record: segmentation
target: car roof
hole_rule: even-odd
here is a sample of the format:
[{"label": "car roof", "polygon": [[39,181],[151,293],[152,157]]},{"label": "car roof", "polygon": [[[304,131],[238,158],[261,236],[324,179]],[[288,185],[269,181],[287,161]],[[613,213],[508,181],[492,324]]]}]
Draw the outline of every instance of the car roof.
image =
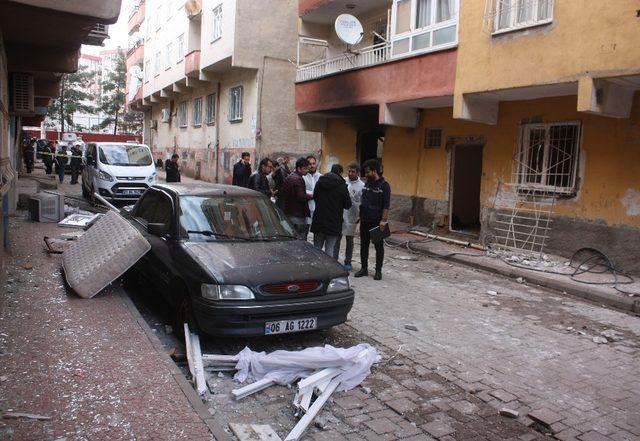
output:
[{"label": "car roof", "polygon": [[262,194],[256,191],[241,187],[232,185],[208,183],[204,182],[200,182],[196,183],[167,183],[157,184],[152,187],[171,191],[175,193],[179,196],[261,196]]}]

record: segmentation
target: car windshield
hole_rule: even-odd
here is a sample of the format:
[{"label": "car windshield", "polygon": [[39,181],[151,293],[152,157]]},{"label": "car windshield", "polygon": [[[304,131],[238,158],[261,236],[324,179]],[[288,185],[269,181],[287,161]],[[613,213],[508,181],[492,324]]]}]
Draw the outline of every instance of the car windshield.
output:
[{"label": "car windshield", "polygon": [[152,158],[148,147],[143,145],[113,144],[115,145],[99,146],[99,156],[100,162],[106,165],[125,166],[147,166],[152,164]]},{"label": "car windshield", "polygon": [[295,233],[292,225],[287,221],[282,213],[275,209],[270,200],[264,197],[248,196],[181,196],[180,201],[180,220],[182,233],[187,235],[191,239],[216,240],[264,240],[295,239]]}]

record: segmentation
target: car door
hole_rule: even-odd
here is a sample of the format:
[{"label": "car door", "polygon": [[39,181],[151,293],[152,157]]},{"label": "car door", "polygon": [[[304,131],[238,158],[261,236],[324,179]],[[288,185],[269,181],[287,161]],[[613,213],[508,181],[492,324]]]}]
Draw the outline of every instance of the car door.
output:
[{"label": "car door", "polygon": [[[142,271],[147,279],[164,294],[168,294],[168,289],[173,272],[171,249],[174,245],[174,238],[171,233],[174,229],[174,205],[171,196],[164,191],[156,189],[149,189],[142,197],[135,209],[133,216],[138,229],[151,245],[151,249],[141,260]],[[160,236],[150,234],[147,230],[148,223],[164,223],[167,227],[167,234]]]}]

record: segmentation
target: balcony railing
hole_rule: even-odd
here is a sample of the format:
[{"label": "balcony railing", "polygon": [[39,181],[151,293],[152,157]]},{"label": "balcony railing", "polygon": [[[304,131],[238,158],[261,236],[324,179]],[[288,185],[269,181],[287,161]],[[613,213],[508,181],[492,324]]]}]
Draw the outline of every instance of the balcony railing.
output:
[{"label": "balcony railing", "polygon": [[297,70],[296,81],[306,81],[343,71],[370,66],[387,61],[391,56],[391,45],[387,42],[363,48],[356,51],[347,53],[321,60],[299,66]]}]

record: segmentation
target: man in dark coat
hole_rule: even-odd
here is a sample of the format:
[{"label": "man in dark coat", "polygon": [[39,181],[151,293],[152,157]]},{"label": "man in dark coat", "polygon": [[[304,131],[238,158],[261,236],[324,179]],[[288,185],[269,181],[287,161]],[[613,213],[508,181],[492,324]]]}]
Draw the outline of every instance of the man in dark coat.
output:
[{"label": "man in dark coat", "polygon": [[317,248],[324,249],[325,253],[332,255],[337,261],[336,244],[341,239],[344,210],[350,208],[352,204],[345,180],[342,176],[343,168],[339,163],[332,166],[331,172],[320,177],[315,186],[313,197],[316,203],[311,226],[311,230],[314,234],[314,244]]},{"label": "man in dark coat", "polygon": [[271,172],[272,166],[272,161],[268,158],[263,158],[260,162],[259,166],[257,171],[252,174],[249,179],[248,188],[253,190],[258,191],[266,196],[270,197],[272,194],[267,176]]},{"label": "man in dark coat", "polygon": [[65,146],[59,146],[56,156],[56,162],[57,172],[59,177],[59,181],[62,183],[64,180],[65,172],[65,168],[68,161],[68,152]]},{"label": "man in dark coat", "polygon": [[234,165],[233,171],[233,175],[232,184],[238,186],[247,188],[249,185],[249,179],[251,175],[250,154],[247,152],[243,152],[241,156],[241,160]]},{"label": "man in dark coat", "polygon": [[286,170],[282,158],[278,158],[274,165],[272,176],[274,184],[273,192],[276,199],[276,205],[281,209],[285,208],[284,207],[283,189],[284,181],[289,174]]},{"label": "man in dark coat", "polygon": [[282,192],[284,203],[284,212],[294,227],[300,239],[306,240],[309,229],[309,225],[307,220],[310,215],[308,204],[308,200],[312,197],[306,193],[306,188],[303,176],[308,173],[309,161],[305,158],[299,158],[296,162],[296,170],[288,175],[284,182]]},{"label": "man in dark coat", "polygon": [[46,174],[48,175],[52,174],[53,160],[53,154],[55,150],[51,141],[49,141],[44,147],[42,151],[42,160],[45,167]]},{"label": "man in dark coat", "polygon": [[165,164],[166,178],[166,183],[176,182],[180,182],[181,178],[180,171],[178,163],[179,155],[177,154],[173,154],[170,160]]},{"label": "man in dark coat", "polygon": [[36,140],[32,141],[27,141],[23,148],[23,156],[27,173],[31,173],[33,169],[34,161],[34,154],[37,148],[36,145]]},{"label": "man in dark coat", "polygon": [[82,163],[82,153],[81,149],[77,144],[71,148],[70,169],[71,167],[71,184],[78,184],[78,175],[79,175]]},{"label": "man in dark coat", "polygon": [[[361,261],[361,269],[353,277],[362,277],[368,275],[368,265],[369,247],[371,240],[370,231],[378,226],[382,230],[387,227],[391,190],[390,186],[382,176],[382,167],[379,161],[375,159],[370,159],[363,164],[367,180],[363,190],[358,220],[356,222],[360,221]],[[382,277],[381,273],[384,257],[384,240],[374,242],[376,253],[376,266],[374,280],[380,280]]]}]

